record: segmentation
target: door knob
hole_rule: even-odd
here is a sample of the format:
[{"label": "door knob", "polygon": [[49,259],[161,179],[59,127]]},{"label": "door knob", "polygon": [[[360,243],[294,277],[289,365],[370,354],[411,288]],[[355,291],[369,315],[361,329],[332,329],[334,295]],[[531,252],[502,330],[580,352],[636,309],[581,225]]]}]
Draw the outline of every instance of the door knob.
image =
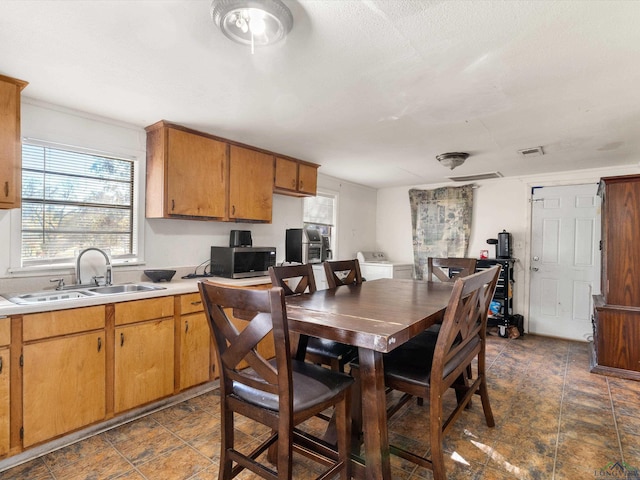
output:
[{"label": "door knob", "polygon": [[533,271],[537,271],[540,269],[537,267],[531,267],[531,270]]}]

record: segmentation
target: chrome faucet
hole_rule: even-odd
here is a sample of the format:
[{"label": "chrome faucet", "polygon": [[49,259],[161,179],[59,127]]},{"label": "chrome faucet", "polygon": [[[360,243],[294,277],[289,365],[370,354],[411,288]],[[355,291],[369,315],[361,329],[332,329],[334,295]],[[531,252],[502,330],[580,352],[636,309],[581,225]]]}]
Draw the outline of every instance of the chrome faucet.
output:
[{"label": "chrome faucet", "polygon": [[[105,285],[110,286],[112,283],[112,268],[110,259],[107,253],[101,249],[94,247],[89,247],[82,250],[78,255],[76,261],[76,282],[78,285],[82,285],[81,274],[81,259],[84,254],[89,251],[97,251],[101,253],[105,258],[106,262],[106,269],[104,277],[105,279]],[[98,279],[103,277],[94,277],[93,279],[96,285],[98,284]]]}]

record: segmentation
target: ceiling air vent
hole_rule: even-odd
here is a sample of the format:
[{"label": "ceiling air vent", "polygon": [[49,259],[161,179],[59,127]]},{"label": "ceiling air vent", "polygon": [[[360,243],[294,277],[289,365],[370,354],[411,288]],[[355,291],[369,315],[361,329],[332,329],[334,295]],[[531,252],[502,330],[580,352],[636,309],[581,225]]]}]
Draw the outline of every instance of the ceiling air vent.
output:
[{"label": "ceiling air vent", "polygon": [[538,147],[534,147],[521,150],[517,151],[521,156],[526,158],[529,157],[541,156],[544,155],[543,147],[539,146]]},{"label": "ceiling air vent", "polygon": [[463,176],[448,177],[449,180],[456,182],[464,182],[482,180],[500,178],[504,176],[499,172],[489,172],[487,173]]}]

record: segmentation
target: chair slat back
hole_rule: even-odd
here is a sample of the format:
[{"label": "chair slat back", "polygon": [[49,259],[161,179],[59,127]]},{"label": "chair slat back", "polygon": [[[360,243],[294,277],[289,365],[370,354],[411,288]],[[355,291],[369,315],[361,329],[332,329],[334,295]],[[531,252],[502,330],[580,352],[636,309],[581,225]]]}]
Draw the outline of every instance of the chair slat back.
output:
[{"label": "chair slat back", "polygon": [[282,287],[286,296],[305,293],[312,293],[316,291],[316,284],[311,263],[301,265],[293,265],[269,267],[269,273],[273,286]]},{"label": "chair slat back", "polygon": [[332,289],[342,285],[362,284],[363,280],[358,259],[348,259],[350,260],[330,261],[324,262],[324,266],[328,287]]},{"label": "chair slat back", "polygon": [[[199,287],[212,334],[214,338],[218,363],[222,393],[232,391],[234,381],[273,394],[280,394],[291,390],[291,360],[289,354],[289,337],[283,288],[275,287],[269,290],[260,290],[224,287],[200,281]],[[258,353],[257,344],[271,332],[273,333],[276,357],[275,365]],[[245,318],[249,319],[248,325],[240,332],[236,327],[230,317],[234,309],[242,310]],[[244,366],[243,360],[251,369],[241,369],[240,365]]]},{"label": "chair slat back", "polygon": [[476,269],[476,258],[462,258],[450,257],[448,258],[428,257],[428,270],[427,275],[429,281],[433,281],[436,277],[440,282],[449,283],[453,283],[457,278],[464,277],[474,274]]},{"label": "chair slat back", "polygon": [[489,305],[493,297],[502,266],[498,265],[487,270],[455,280],[453,290],[444,317],[436,345],[432,367],[431,379],[442,379],[446,372],[453,371],[449,362],[455,361],[458,354],[464,350],[469,352],[463,357],[475,356],[483,346],[485,338]]}]

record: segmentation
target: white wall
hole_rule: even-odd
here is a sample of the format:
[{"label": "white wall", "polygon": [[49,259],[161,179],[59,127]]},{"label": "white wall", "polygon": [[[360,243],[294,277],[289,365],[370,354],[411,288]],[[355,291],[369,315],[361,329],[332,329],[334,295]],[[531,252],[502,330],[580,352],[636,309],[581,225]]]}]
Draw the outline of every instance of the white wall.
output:
[{"label": "white wall", "polygon": [[[195,266],[208,259],[211,245],[228,245],[230,229],[247,229],[252,231],[254,246],[275,246],[277,250],[277,262],[283,261],[285,254],[285,229],[302,227],[303,199],[275,194],[273,198],[273,216],[271,224],[248,224],[190,220],[144,219],[144,190],[146,134],[143,127],[125,124],[29,99],[23,99],[22,116],[22,137],[31,138],[108,152],[138,159],[141,187],[137,193],[140,200],[140,218],[144,225],[143,234],[145,266],[134,268],[174,268]],[[339,240],[333,249],[337,257],[345,258],[355,256],[356,250],[375,247],[375,234],[376,190],[349,183],[320,173],[318,179],[319,188],[339,193],[337,227]],[[11,280],[25,274],[20,272],[11,274],[11,247],[19,253],[19,232],[12,232],[11,216],[19,219],[19,211],[0,210],[0,291],[11,290]],[[44,281],[53,275],[43,272]],[[13,239],[18,240],[11,245]]]},{"label": "white wall", "polygon": [[319,180],[318,188],[338,193],[338,211],[337,215],[338,229],[338,237],[334,250],[334,259],[342,259],[355,258],[357,252],[363,250],[374,250],[376,245],[376,226],[377,190],[349,183],[333,177],[321,176]]},{"label": "white wall", "polygon": [[[565,185],[587,183],[597,183],[601,177],[640,173],[640,168],[618,167],[601,168],[545,175],[504,178],[475,182],[473,213],[471,235],[467,256],[478,258],[482,249],[489,249],[489,257],[495,257],[495,247],[486,243],[488,238],[497,238],[497,234],[504,229],[512,234],[513,250],[513,257],[518,259],[515,268],[515,279],[514,310],[527,318],[529,307],[529,263],[531,210],[530,206],[531,190],[532,186]],[[412,188],[432,189],[444,186],[444,184],[433,184],[382,189],[378,190],[378,202],[376,228],[377,248],[386,252],[392,260],[413,263],[413,254],[410,209],[408,191]]]}]

